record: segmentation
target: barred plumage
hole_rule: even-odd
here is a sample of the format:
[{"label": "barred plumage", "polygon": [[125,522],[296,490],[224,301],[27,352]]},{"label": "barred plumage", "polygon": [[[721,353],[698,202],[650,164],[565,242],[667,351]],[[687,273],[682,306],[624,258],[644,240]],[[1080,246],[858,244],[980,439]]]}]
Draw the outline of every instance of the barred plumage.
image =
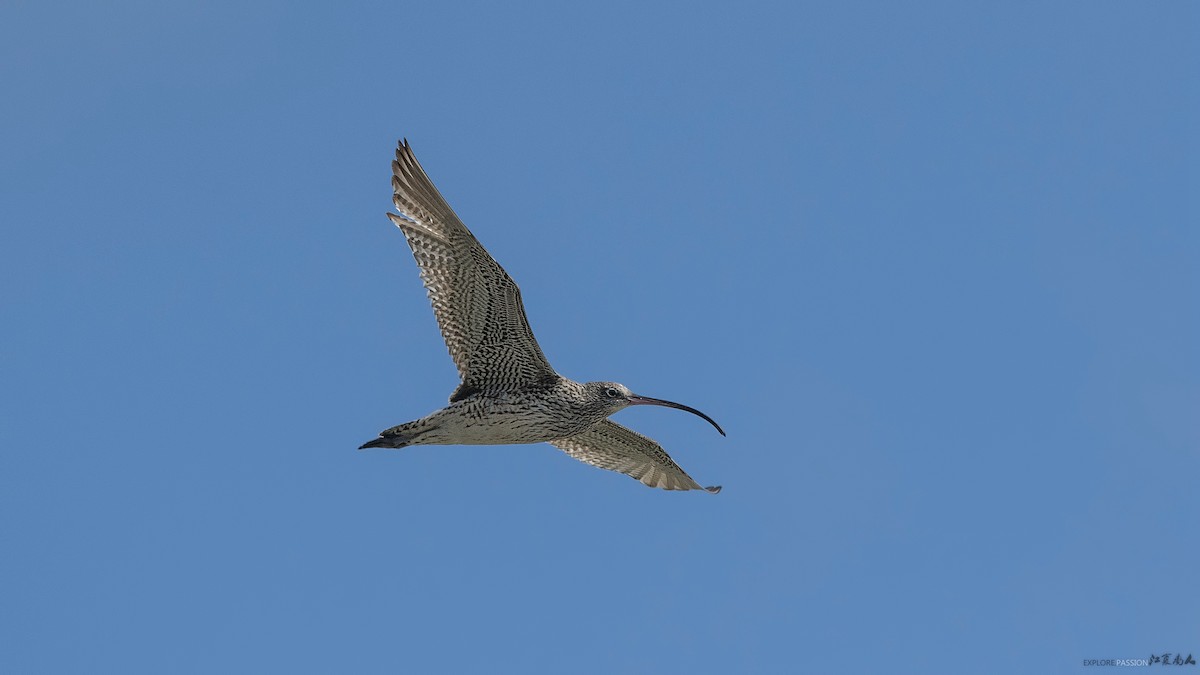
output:
[{"label": "barred plumage", "polygon": [[577,383],[556,373],[545,358],[530,329],[517,284],[472,235],[432,184],[405,140],[400,143],[392,164],[395,213],[387,215],[406,237],[419,268],[445,342],[462,380],[446,407],[421,419],[392,427],[362,446],[397,448],[423,444],[502,444],[548,442],[587,464],[627,474],[649,486],[671,490],[702,489],[656,442],[606,419],[610,415],[630,405],[661,405],[695,413],[724,433],[714,420],[693,408],[668,401],[635,395],[622,385],[609,382]]}]

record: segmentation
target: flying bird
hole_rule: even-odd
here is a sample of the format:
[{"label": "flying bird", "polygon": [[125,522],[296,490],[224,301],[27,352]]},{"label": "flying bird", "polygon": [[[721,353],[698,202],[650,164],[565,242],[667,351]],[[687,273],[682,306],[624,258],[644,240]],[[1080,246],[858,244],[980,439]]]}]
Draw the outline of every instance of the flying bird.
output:
[{"label": "flying bird", "polygon": [[449,399],[449,405],[422,418],[386,429],[360,448],[400,448],[416,445],[549,443],[584,463],[629,475],[647,486],[669,490],[703,489],[715,494],[721,486],[701,487],[654,441],[606,418],[634,404],[664,406],[689,412],[711,423],[724,437],[725,433],[713,419],[692,407],[665,400],[637,395],[618,382],[577,382],[559,375],[549,364],[530,329],[517,284],[480,244],[439,193],[415,157],[406,139],[400,142],[392,166],[393,201],[399,214],[386,214],[403,233],[413,253],[447,347],[462,380]]}]

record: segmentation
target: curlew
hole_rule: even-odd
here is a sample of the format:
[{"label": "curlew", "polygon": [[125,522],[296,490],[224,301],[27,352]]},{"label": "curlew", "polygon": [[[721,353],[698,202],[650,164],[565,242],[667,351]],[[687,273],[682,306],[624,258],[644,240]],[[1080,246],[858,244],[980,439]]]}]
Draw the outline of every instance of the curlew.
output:
[{"label": "curlew", "polygon": [[631,476],[647,486],[669,490],[703,489],[716,494],[721,486],[701,488],[655,441],[607,419],[611,415],[634,404],[670,407],[698,415],[726,435],[714,420],[691,406],[635,394],[617,382],[577,382],[559,375],[549,364],[530,329],[517,285],[463,224],[430,181],[405,140],[400,142],[392,168],[393,201],[399,213],[387,216],[402,231],[414,255],[443,337],[461,378],[446,407],[417,420],[391,427],[359,448],[401,448],[414,445],[522,444],[547,442],[582,462]]}]

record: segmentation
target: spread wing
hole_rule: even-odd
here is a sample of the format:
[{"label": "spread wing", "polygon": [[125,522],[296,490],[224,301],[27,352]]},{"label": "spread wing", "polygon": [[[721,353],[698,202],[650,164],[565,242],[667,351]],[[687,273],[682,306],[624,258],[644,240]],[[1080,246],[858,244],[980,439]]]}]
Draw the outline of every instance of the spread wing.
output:
[{"label": "spread wing", "polygon": [[671,490],[703,489],[715,494],[721,490],[720,486],[702,487],[677,465],[657,442],[611,421],[605,420],[576,435],[549,441],[553,445],[576,459],[601,468],[623,473],[639,480],[647,486]]},{"label": "spread wing", "polygon": [[517,285],[476,239],[441,196],[414,156],[405,139],[399,146],[392,164],[394,200],[399,215],[387,214],[404,234],[412,250],[449,352],[463,381],[451,397],[452,403],[483,389],[522,387],[554,380],[557,375],[544,356],[529,327]]}]

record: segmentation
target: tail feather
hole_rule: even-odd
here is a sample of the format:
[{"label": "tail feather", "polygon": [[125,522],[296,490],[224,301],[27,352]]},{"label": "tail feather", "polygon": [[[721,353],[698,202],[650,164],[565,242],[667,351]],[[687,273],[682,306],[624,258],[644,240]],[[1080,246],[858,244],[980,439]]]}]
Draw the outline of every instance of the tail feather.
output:
[{"label": "tail feather", "polygon": [[412,444],[418,434],[415,430],[417,422],[411,422],[393,427],[381,432],[379,437],[365,443],[358,449],[381,448],[402,448]]},{"label": "tail feather", "polygon": [[365,443],[359,447],[359,449],[380,448],[400,448],[407,444],[401,440],[397,445],[398,439],[385,437],[381,436]]}]

